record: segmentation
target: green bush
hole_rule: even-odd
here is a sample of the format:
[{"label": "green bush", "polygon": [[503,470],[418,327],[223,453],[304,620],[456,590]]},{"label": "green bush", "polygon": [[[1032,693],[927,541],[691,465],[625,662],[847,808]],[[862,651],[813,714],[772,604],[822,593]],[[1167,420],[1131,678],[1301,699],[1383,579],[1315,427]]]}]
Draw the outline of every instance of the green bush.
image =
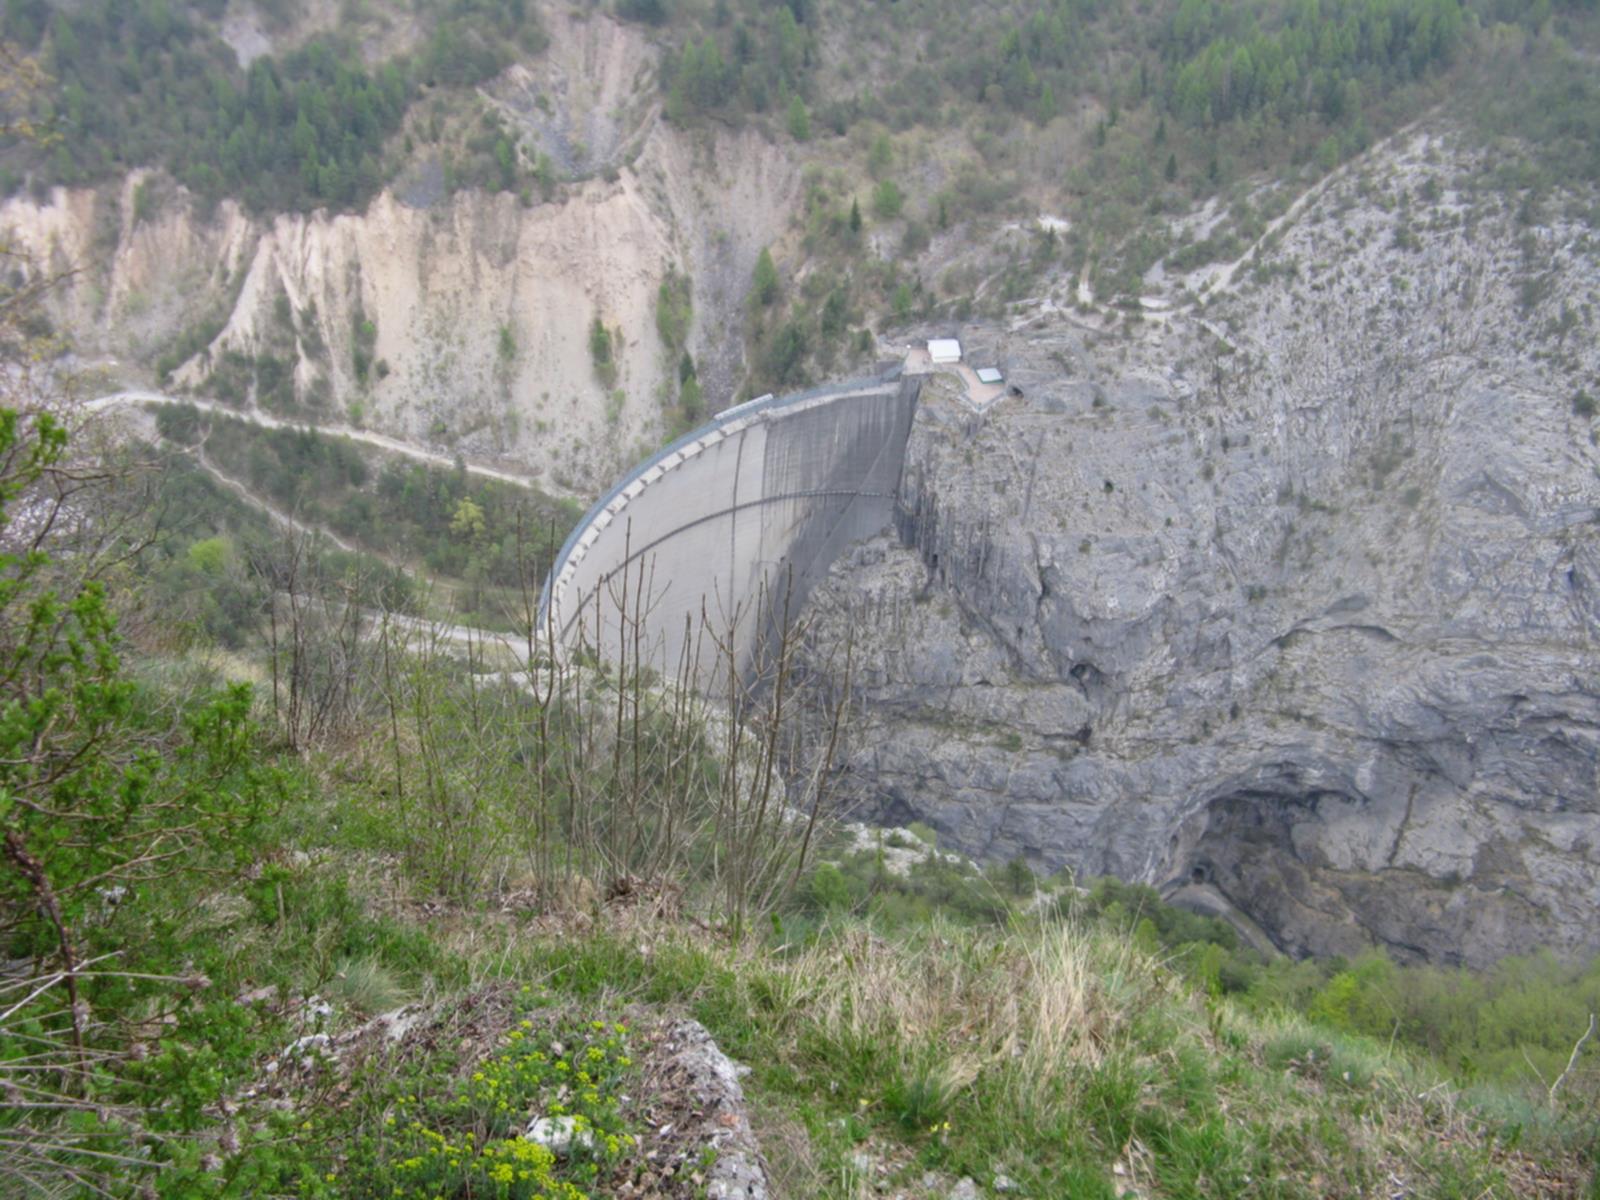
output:
[{"label": "green bush", "polygon": [[790,134],[796,141],[803,142],[809,140],[811,132],[810,115],[804,103],[799,96],[791,98],[787,113],[787,127]]},{"label": "green bush", "polygon": [[809,346],[809,339],[805,325],[796,317],[778,327],[766,340],[761,349],[757,364],[757,379],[770,390],[790,389],[803,386],[806,381],[805,359]]},{"label": "green bush", "polygon": [[611,388],[616,381],[616,365],[613,354],[612,336],[597,313],[591,323],[588,341],[589,349],[596,376],[607,389]]},{"label": "green bush", "polygon": [[769,250],[764,247],[759,254],[753,273],[753,299],[760,306],[769,307],[777,300],[779,292],[779,277]]},{"label": "green bush", "polygon": [[656,308],[656,325],[663,344],[671,354],[676,354],[686,346],[693,315],[692,302],[692,284],[690,278],[672,267],[658,288]]},{"label": "green bush", "polygon": [[[215,1038],[242,1043],[236,1021],[198,1027],[190,1020],[208,983],[177,954],[164,897],[228,877],[249,860],[253,836],[275,798],[274,775],[257,760],[250,686],[241,683],[173,705],[126,674],[105,582],[92,560],[58,564],[43,550],[0,551],[0,880],[0,957],[12,964],[0,1024],[0,1070],[13,1094],[31,1100],[0,1111],[0,1137],[19,1174],[101,1179],[108,1162],[103,1156],[142,1132],[144,1161],[155,1167],[176,1150],[166,1135],[190,1133],[205,1121],[204,1107],[218,1099]],[[50,508],[55,473],[65,469],[66,431],[47,413],[24,415],[6,407],[0,417],[0,526],[19,503]],[[222,564],[225,548],[201,549],[194,568],[203,574]],[[161,1077],[162,1064],[187,1059],[182,1081]],[[129,1042],[140,1037],[146,1066],[133,1068]],[[169,1025],[146,1019],[161,1010],[174,1014]]]},{"label": "green bush", "polygon": [[847,910],[855,905],[857,898],[844,874],[834,863],[823,863],[813,872],[808,885],[808,899],[811,906],[823,912],[834,912]]},{"label": "green bush", "polygon": [[373,352],[377,337],[376,323],[366,317],[359,305],[352,316],[352,363],[354,372],[359,382],[364,385],[368,382]]},{"label": "green bush", "polygon": [[900,216],[904,203],[904,194],[893,180],[885,179],[876,186],[873,195],[873,211],[880,219],[891,220]]}]

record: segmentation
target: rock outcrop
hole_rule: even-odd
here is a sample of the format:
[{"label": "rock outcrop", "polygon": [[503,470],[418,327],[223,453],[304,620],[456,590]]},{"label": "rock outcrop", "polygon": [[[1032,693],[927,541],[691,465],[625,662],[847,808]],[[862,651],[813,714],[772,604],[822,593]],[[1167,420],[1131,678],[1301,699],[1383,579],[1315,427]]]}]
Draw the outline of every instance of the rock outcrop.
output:
[{"label": "rock outcrop", "polygon": [[[86,365],[107,368],[111,385],[152,383],[147,368],[166,356],[178,389],[288,415],[350,423],[549,481],[551,490],[590,497],[662,440],[677,393],[678,352],[663,345],[655,320],[659,288],[673,269],[689,277],[694,305],[688,343],[707,399],[726,404],[744,378],[743,306],[756,256],[783,233],[800,195],[800,169],[785,150],[752,131],[685,134],[660,121],[654,47],[636,30],[605,17],[581,20],[555,15],[549,50],[532,64],[513,67],[483,91],[479,102],[518,128],[528,152],[547,155],[567,182],[549,202],[504,192],[449,191],[443,163],[422,153],[361,213],[252,216],[230,201],[205,212],[182,188],[142,170],[102,190],[56,190],[44,200],[16,196],[0,207],[7,244],[66,277],[49,299],[55,324]],[[596,371],[588,340],[595,319],[614,337],[614,378]]]},{"label": "rock outcrop", "polygon": [[1600,952],[1600,657],[1600,456],[1581,388],[1598,378],[1594,304],[1600,279],[1595,240],[1579,220],[1529,221],[1518,200],[1474,188],[1475,163],[1424,139],[1331,187],[1242,272],[1240,291],[1187,314],[1112,330],[1101,318],[1051,315],[1004,330],[967,330],[978,356],[998,359],[1020,391],[978,416],[950,386],[927,386],[908,449],[895,530],[853,549],[811,601],[813,639],[855,638],[856,712],[845,781],[868,813],[889,824],[923,820],[964,853],[1145,880],[1243,913],[1290,953],[1350,953],[1377,942],[1405,957],[1480,964],[1542,945],[1570,955]]}]

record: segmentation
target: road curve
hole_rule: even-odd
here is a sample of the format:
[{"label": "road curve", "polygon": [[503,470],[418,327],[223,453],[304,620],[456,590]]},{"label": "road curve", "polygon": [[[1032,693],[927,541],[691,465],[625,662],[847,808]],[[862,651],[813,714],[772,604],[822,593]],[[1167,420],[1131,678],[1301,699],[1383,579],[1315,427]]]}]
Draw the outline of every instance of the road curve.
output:
[{"label": "road curve", "polygon": [[780,397],[770,395],[735,406],[638,464],[589,510],[558,553],[541,597],[540,618],[553,629],[558,650],[587,647],[613,663],[637,662],[671,677],[688,662],[700,684],[721,690],[731,676],[756,671],[810,591],[846,545],[891,523],[921,379],[896,365],[883,373]]},{"label": "road curve", "polygon": [[[238,409],[212,400],[175,396],[143,390],[129,390],[106,395],[88,402],[85,408],[92,413],[127,405],[148,404],[192,407],[199,411],[234,419],[266,429],[311,430],[324,435],[362,443],[420,462],[449,469],[456,467],[457,459],[384,435],[342,424],[300,422],[282,419],[256,409]],[[579,494],[529,477],[500,469],[462,460],[461,464],[468,474],[501,482],[565,499],[583,499]]]}]

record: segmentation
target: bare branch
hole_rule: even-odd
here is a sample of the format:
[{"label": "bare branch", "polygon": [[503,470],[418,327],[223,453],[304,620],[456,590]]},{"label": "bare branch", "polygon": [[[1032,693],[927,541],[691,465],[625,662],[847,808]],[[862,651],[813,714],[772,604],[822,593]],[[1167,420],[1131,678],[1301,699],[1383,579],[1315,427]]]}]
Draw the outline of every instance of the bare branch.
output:
[{"label": "bare branch", "polygon": [[1597,1014],[1593,1012],[1589,1014],[1588,1028],[1575,1044],[1565,1068],[1550,1086],[1548,1093],[1548,1103],[1554,1107],[1558,1090],[1574,1069],[1582,1049],[1586,1042],[1595,1034],[1597,1026]]}]

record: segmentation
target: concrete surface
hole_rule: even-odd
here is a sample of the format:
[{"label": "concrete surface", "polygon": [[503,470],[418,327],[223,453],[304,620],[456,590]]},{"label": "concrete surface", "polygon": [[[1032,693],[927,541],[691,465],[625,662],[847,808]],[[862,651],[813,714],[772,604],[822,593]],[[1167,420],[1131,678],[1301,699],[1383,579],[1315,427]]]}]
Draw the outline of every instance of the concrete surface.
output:
[{"label": "concrete surface", "polygon": [[988,385],[978,379],[976,369],[965,360],[952,364],[934,363],[924,342],[908,346],[905,353],[904,370],[905,375],[926,375],[946,373],[956,376],[964,389],[966,402],[974,409],[981,412],[1008,393],[1005,381]]},{"label": "concrete surface", "polygon": [[635,468],[592,508],[562,548],[547,584],[542,612],[561,649],[587,647],[612,663],[641,663],[672,677],[691,669],[696,687],[714,694],[727,691],[730,662],[741,678],[759,665],[760,655],[844,547],[889,525],[920,382],[895,367],[884,375],[784,397],[765,397],[731,409]]}]

